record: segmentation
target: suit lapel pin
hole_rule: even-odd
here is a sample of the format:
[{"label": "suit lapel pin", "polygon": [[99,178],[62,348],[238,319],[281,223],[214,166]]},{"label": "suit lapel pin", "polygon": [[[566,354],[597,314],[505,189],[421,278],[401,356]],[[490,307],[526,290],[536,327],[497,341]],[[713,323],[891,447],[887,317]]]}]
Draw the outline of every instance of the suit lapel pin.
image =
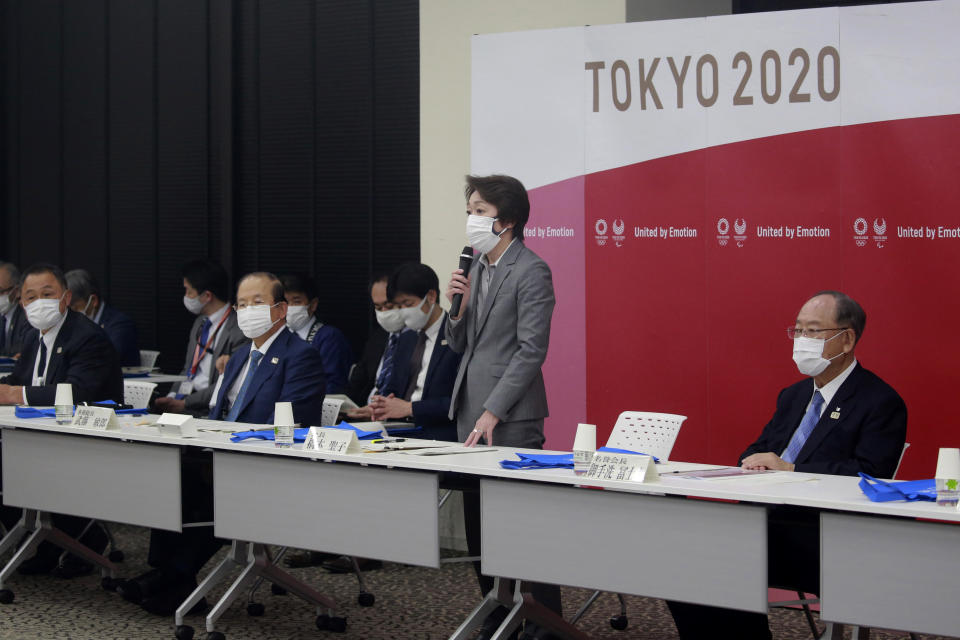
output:
[{"label": "suit lapel pin", "polygon": [[56,351],[57,354],[61,354],[63,350],[62,347],[63,346],[59,346]]},{"label": "suit lapel pin", "polygon": [[440,344],[442,345],[440,346],[446,346],[448,344],[446,339],[443,339]]},{"label": "suit lapel pin", "polygon": [[279,358],[277,357],[273,357],[271,360],[271,364],[278,364],[279,360]]},{"label": "suit lapel pin", "polygon": [[836,420],[840,418],[840,407],[835,407],[834,411],[830,414],[830,418],[834,420]]}]

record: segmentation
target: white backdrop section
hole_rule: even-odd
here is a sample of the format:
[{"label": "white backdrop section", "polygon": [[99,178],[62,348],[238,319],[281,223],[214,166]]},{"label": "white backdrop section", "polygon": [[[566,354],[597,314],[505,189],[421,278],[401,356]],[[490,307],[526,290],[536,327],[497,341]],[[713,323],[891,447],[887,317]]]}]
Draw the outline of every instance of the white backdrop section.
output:
[{"label": "white backdrop section", "polygon": [[943,0],[932,2],[779,12],[477,36],[473,38],[472,117],[472,170],[479,173],[506,172],[521,176],[529,189],[582,175],[721,144],[828,127],[960,112],[960,0]]},{"label": "white backdrop section", "polygon": [[471,173],[479,174],[503,173],[516,176],[530,189],[584,174],[584,122],[582,77],[585,30],[581,27],[472,37],[471,147]]},{"label": "white backdrop section", "polygon": [[960,113],[960,3],[955,0],[853,7],[840,10],[840,33],[844,47],[843,124],[856,124],[879,121]]}]

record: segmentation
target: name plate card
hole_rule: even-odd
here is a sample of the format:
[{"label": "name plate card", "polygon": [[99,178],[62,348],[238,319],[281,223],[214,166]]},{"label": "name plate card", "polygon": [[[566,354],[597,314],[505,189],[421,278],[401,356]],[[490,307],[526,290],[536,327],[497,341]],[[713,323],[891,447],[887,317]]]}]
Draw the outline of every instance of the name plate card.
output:
[{"label": "name plate card", "polygon": [[155,424],[161,436],[193,438],[198,436],[198,430],[196,421],[191,415],[171,413],[163,413]]},{"label": "name plate card", "polygon": [[345,454],[350,453],[361,453],[361,447],[355,431],[348,429],[341,429],[317,427],[310,427],[304,445],[304,450],[311,450]]},{"label": "name plate card", "polygon": [[643,455],[596,452],[586,473],[581,477],[587,479],[623,481],[651,482],[659,480],[659,475],[652,457]]},{"label": "name plate card", "polygon": [[77,427],[99,431],[116,430],[120,428],[114,411],[110,408],[104,407],[84,406],[82,405],[77,407],[71,425]]}]

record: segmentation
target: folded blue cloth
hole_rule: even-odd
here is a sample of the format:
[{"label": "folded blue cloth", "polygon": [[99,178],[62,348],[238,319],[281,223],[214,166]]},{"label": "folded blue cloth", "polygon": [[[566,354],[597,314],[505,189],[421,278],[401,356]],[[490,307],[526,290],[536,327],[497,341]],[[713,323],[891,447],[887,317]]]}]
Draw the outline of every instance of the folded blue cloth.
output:
[{"label": "folded blue cloth", "polygon": [[[41,408],[25,406],[15,406],[15,416],[19,418],[25,418],[25,419],[46,417],[55,418],[56,412],[54,407]],[[148,410],[144,408],[140,409],[129,409],[114,409],[116,415],[144,415],[148,413]],[[73,410],[76,411],[76,406]]]},{"label": "folded blue cloth", "polygon": [[[274,440],[274,431],[268,427],[267,429],[233,433],[231,437],[231,442],[239,442],[246,439],[257,439],[270,441]],[[346,429],[353,430],[357,435],[357,439],[371,439],[379,436],[381,432],[378,430],[366,431],[344,422],[329,428]],[[310,427],[303,427],[294,429],[294,443],[303,443],[305,440]]]},{"label": "folded blue cloth", "polygon": [[145,372],[141,373],[123,373],[123,379],[140,378],[145,378],[150,376],[150,372]]},{"label": "folded blue cloth", "polygon": [[[574,466],[572,453],[566,454],[517,454],[518,460],[503,460],[499,463],[501,468],[521,470],[528,469],[543,469],[566,468],[572,469]],[[647,455],[640,452],[606,447],[601,447],[596,451],[608,453],[618,453]],[[659,462],[658,458],[652,456],[655,462]]]},{"label": "folded blue cloth", "polygon": [[877,479],[867,474],[859,472],[860,479],[859,486],[864,494],[873,502],[901,501],[936,501],[936,479],[929,479],[910,481],[885,481]]}]

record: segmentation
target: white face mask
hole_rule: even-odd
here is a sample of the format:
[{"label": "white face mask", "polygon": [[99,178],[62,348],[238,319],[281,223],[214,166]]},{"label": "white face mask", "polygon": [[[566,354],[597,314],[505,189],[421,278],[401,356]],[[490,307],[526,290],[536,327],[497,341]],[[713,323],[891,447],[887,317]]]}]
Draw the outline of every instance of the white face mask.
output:
[{"label": "white face mask", "polygon": [[302,305],[288,305],[286,320],[288,327],[295,332],[300,330],[305,327],[311,318],[311,314],[309,313],[308,306]]},{"label": "white face mask", "polygon": [[822,357],[823,352],[826,342],[842,335],[842,332],[828,339],[822,339],[806,337],[799,337],[794,339],[793,358],[800,372],[805,375],[813,377],[823,372],[829,365],[832,359],[842,356],[843,352],[830,359]]},{"label": "white face mask", "polygon": [[38,298],[25,307],[25,310],[28,322],[35,328],[41,331],[45,331],[56,325],[62,318],[64,314],[59,310],[62,297],[58,299],[46,298]]},{"label": "white face mask", "polygon": [[237,311],[237,317],[238,325],[244,335],[249,339],[253,340],[267,333],[274,325],[277,322],[270,319],[270,310],[274,305],[258,304],[260,305],[250,305]]},{"label": "white face mask", "polygon": [[92,302],[92,298],[88,298],[88,300],[84,308],[82,313],[87,317],[92,319],[92,316],[88,315],[88,311],[90,307]]},{"label": "white face mask", "polygon": [[376,318],[378,323],[383,329],[389,333],[394,333],[403,329],[405,325],[403,316],[400,309],[395,308],[387,310],[375,310]]},{"label": "white face mask", "polygon": [[4,315],[8,313],[13,307],[14,303],[10,298],[10,293],[0,295],[0,314]]},{"label": "white face mask", "polygon": [[206,304],[199,299],[202,293],[195,297],[192,298],[184,295],[183,300],[183,304],[188,311],[195,315],[199,315]]},{"label": "white face mask", "polygon": [[420,331],[427,323],[433,311],[435,303],[431,304],[426,314],[421,309],[423,301],[418,305],[401,309],[403,319],[405,326],[415,331]]},{"label": "white face mask", "polygon": [[507,231],[506,227],[498,235],[493,229],[495,218],[470,214],[467,216],[466,229],[466,235],[469,245],[482,254],[488,253],[494,249],[499,242],[501,235]]}]

